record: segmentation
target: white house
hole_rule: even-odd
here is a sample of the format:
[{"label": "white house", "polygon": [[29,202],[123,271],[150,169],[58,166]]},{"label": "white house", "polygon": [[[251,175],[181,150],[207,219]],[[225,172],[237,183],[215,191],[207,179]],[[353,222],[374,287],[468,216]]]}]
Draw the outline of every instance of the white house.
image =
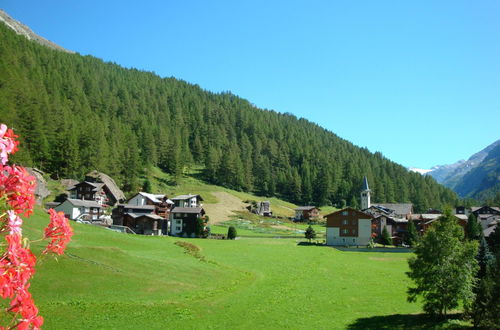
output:
[{"label": "white house", "polygon": [[331,213],[325,216],[327,220],[326,231],[326,245],[366,245],[370,242],[372,235],[372,221],[373,217],[369,214],[350,208],[344,208],[346,209]]},{"label": "white house", "polygon": [[81,216],[86,215],[87,220],[98,220],[103,213],[102,206],[98,202],[94,201],[75,199],[66,199],[65,201],[54,208],[57,212],[62,211],[67,218],[74,220]]}]

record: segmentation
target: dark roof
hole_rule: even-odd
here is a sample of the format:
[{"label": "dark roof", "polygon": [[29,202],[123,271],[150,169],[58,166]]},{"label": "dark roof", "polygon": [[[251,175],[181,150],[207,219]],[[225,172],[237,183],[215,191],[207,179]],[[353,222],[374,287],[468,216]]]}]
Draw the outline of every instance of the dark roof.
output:
[{"label": "dark roof", "polygon": [[380,206],[391,210],[395,213],[401,215],[411,214],[412,212],[413,205],[410,203],[403,203],[399,204],[393,203],[386,203],[382,204],[374,204],[374,206]]},{"label": "dark roof", "polygon": [[295,209],[295,210],[299,211],[308,210],[314,209],[318,207],[312,206],[300,206]]},{"label": "dark roof", "polygon": [[359,214],[365,215],[371,219],[375,218],[370,214],[350,207],[348,207],[337,211],[335,211],[322,217],[325,218],[326,218],[331,215],[342,212],[347,210],[354,211]]},{"label": "dark roof", "polygon": [[158,215],[154,214],[151,213],[151,214],[138,213],[128,212],[129,213],[125,213],[125,215],[128,215],[135,219],[135,218],[146,217],[155,220],[164,220],[164,218]]},{"label": "dark roof", "polygon": [[117,201],[123,201],[125,200],[125,196],[123,192],[121,191],[116,183],[112,178],[105,174],[101,172],[95,171],[93,171],[89,173],[88,172],[87,176],[97,179],[103,182]]},{"label": "dark roof", "polygon": [[188,194],[186,195],[180,195],[173,198],[171,199],[174,200],[183,200],[190,199],[194,197],[199,197],[197,198],[201,201],[203,201],[203,199],[200,195],[196,195]]},{"label": "dark roof", "polygon": [[198,214],[204,212],[203,208],[199,207],[176,207],[170,212],[173,213],[189,213]]},{"label": "dark roof", "polygon": [[491,226],[487,228],[484,230],[483,231],[483,236],[485,237],[489,237],[495,230],[498,225],[498,224]]},{"label": "dark roof", "polygon": [[102,208],[102,205],[94,201],[89,200],[71,199],[67,199],[68,202],[75,206],[91,207]]},{"label": "dark roof", "polygon": [[363,181],[362,189],[363,191],[367,191],[371,190],[369,188],[368,181],[366,176],[364,176]]},{"label": "dark roof", "polygon": [[155,206],[153,205],[141,205],[123,204],[119,204],[119,206],[120,206],[127,209],[133,209],[150,210],[154,210],[155,208]]}]

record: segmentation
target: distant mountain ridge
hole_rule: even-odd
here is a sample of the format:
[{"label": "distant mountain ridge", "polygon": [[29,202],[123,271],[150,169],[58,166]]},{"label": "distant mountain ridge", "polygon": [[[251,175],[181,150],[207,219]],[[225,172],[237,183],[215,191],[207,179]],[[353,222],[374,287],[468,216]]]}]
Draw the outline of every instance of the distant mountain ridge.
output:
[{"label": "distant mountain ridge", "polygon": [[500,191],[496,186],[500,186],[500,141],[499,139],[482,150],[474,154],[468,160],[461,160],[453,164],[433,166],[426,174],[431,176],[440,183],[452,189],[462,197],[469,197],[476,198],[481,200],[489,197],[497,191]]},{"label": "distant mountain ridge", "polygon": [[18,21],[14,19],[10,16],[4,11],[0,9],[0,20],[7,26],[13,30],[18,34],[25,36],[28,40],[32,40],[40,44],[56,50],[63,51],[69,53],[74,53],[74,52],[66,49],[38,35],[33,32],[30,28]]}]

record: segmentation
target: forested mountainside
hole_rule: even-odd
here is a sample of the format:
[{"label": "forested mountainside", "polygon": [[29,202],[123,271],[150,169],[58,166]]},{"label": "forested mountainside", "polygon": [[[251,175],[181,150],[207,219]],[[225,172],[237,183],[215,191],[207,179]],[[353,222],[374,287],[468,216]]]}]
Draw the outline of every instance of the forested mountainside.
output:
[{"label": "forested mountainside", "polygon": [[254,192],[266,196],[278,196],[300,204],[340,204],[344,201],[353,206],[357,206],[362,177],[367,174],[375,202],[414,202],[417,211],[456,201],[456,194],[437,183],[433,178],[414,173],[376,153],[358,147],[313,123],[291,115],[258,109],[247,101],[229,93],[210,93],[199,87],[174,78],[162,78],[152,73],[133,69],[126,69],[112,63],[106,63],[94,57],[56,51],[27,40],[0,23],[0,120],[15,128],[25,145],[17,155],[17,161],[26,165],[35,166],[59,177],[80,178],[90,170],[96,169],[112,175],[128,192],[139,188],[139,174],[149,163],[179,177],[184,169],[198,164],[205,167],[205,180],[225,187]]},{"label": "forested mountainside", "polygon": [[497,144],[478,165],[462,176],[453,189],[461,196],[474,198],[478,200],[485,200],[493,198],[500,193],[500,144]]},{"label": "forested mountainside", "polygon": [[427,174],[433,177],[440,183],[452,189],[462,197],[474,198],[479,201],[485,201],[489,199],[494,198],[496,194],[500,193],[500,141],[499,139],[482,150],[474,154],[467,160],[462,160],[450,165],[442,165],[433,167]]}]

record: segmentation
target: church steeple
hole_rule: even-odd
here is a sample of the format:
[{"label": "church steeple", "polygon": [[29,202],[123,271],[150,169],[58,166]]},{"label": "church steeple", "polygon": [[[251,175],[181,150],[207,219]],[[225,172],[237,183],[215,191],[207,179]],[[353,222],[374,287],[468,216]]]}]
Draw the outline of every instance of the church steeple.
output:
[{"label": "church steeple", "polygon": [[361,194],[361,209],[363,210],[369,208],[371,205],[370,198],[370,194],[371,190],[369,188],[368,181],[366,176],[364,176]]}]

